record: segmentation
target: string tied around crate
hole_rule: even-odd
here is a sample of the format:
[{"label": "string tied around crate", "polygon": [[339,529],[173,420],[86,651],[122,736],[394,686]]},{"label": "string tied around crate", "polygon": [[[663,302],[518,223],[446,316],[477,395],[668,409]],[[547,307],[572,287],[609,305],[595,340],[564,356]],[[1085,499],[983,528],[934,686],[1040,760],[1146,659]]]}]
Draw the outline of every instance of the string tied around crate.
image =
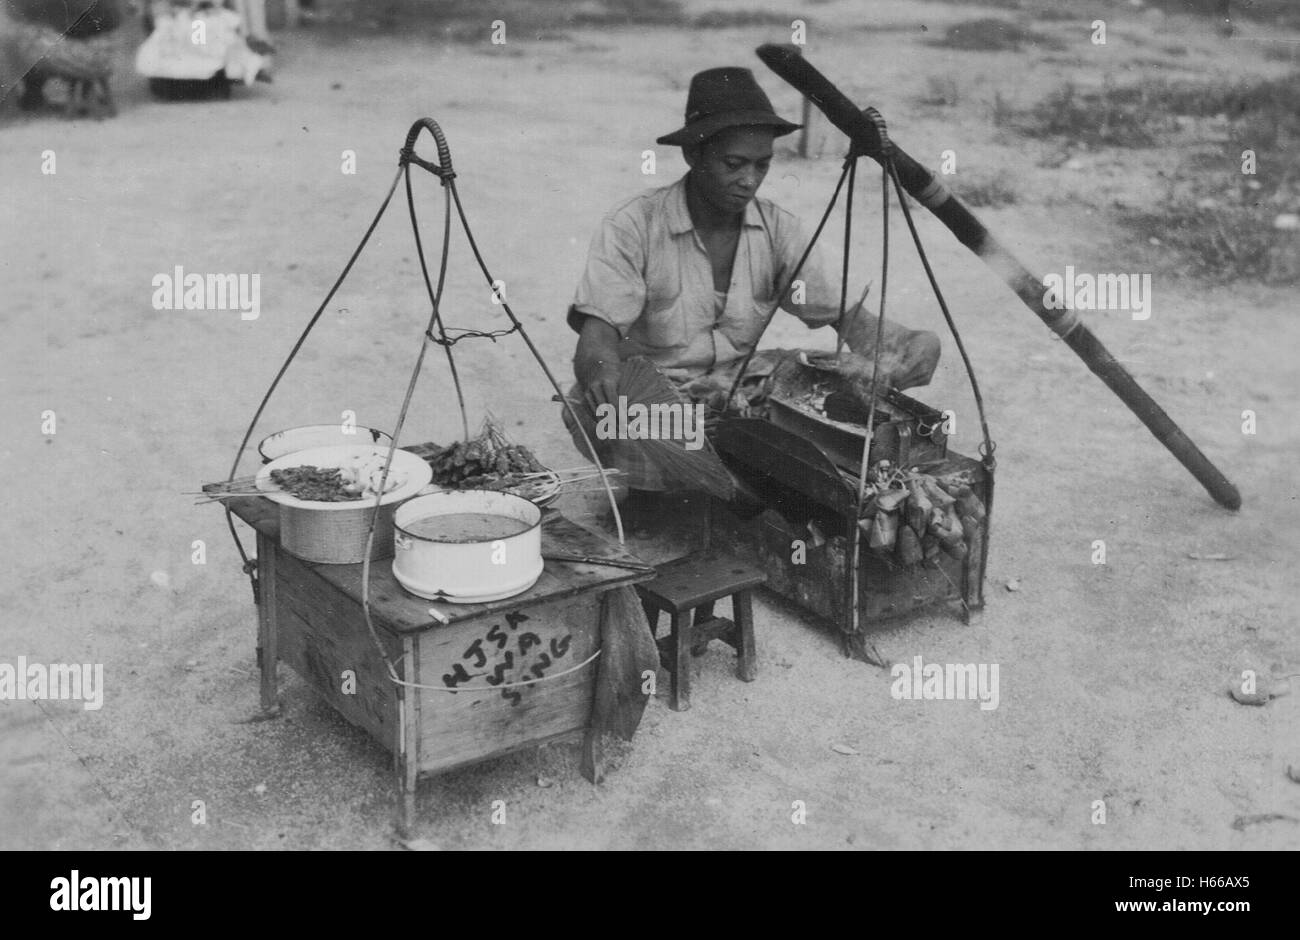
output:
[{"label": "string tied around crate", "polygon": [[[398,169],[380,206],[338,277],[298,338],[270,384],[244,434],[230,470],[228,482],[233,481],[254,430],[274,392],[323,313],[351,271],[390,204],[399,181],[404,181],[410,223],[421,273],[432,310],[392,435],[370,516],[361,580],[362,610],[370,637],[392,682],[404,684],[374,628],[370,602],[370,573],[375,531],[392,463],[429,346],[442,345],[457,397],[465,439],[469,439],[469,426],[463,391],[451,347],[463,339],[486,338],[495,342],[498,337],[518,333],[582,435],[610,504],[620,545],[626,543],[623,524],[610,482],[594,446],[555,377],[507,301],[496,290],[497,281],[490,272],[475,239],[457,189],[449,146],[439,125],[429,117],[414,122],[399,153]],[[478,267],[512,326],[498,331],[456,330],[459,335],[450,336],[439,312],[448,268],[453,204],[463,232]],[[418,222],[410,167],[418,166],[439,178],[444,196],[441,257],[435,286],[431,278]],[[226,506],[227,524],[251,583],[255,601],[260,600],[255,561],[249,557],[236,530],[232,510]],[[439,155],[435,162],[419,157],[414,148],[422,131],[432,135]]]},{"label": "string tied around crate", "polygon": [[598,648],[592,654],[582,661],[561,671],[522,679],[515,681],[477,686],[468,685],[442,686],[414,682],[398,678],[391,681],[405,688],[454,694],[459,693],[490,693],[508,689],[528,687],[555,680],[568,676],[585,668],[596,660],[601,654],[602,650]]}]

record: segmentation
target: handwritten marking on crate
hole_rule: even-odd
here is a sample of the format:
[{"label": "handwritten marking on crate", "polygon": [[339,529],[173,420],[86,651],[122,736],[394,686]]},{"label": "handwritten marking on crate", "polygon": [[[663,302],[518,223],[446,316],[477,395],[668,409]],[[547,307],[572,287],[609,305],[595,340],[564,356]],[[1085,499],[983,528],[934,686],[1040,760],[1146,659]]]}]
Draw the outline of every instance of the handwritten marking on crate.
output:
[{"label": "handwritten marking on crate", "polygon": [[[546,671],[568,654],[572,640],[572,634],[551,638],[548,645],[534,632],[518,628],[531,618],[517,611],[503,615],[510,633],[499,623],[493,623],[484,635],[473,640],[464,650],[460,659],[470,662],[467,669],[465,662],[455,662],[451,672],[443,675],[441,679],[447,688],[453,689],[474,679],[481,678],[490,686],[500,686],[513,676],[521,677],[512,681],[545,678]],[[501,696],[514,707],[521,703],[526,686],[500,689]]]}]

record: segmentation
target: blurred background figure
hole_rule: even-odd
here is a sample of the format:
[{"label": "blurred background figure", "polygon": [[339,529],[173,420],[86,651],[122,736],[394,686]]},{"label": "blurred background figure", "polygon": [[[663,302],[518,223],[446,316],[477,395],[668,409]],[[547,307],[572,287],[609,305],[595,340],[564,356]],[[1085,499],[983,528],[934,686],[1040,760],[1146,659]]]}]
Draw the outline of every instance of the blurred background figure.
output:
[{"label": "blurred background figure", "polygon": [[228,5],[211,0],[154,0],[146,10],[146,27],[152,29],[135,56],[136,71],[147,78],[152,92],[161,97],[186,97],[212,95],[229,98],[231,83],[253,84],[257,80],[270,81],[270,57],[274,50],[267,38],[264,0],[234,0]]},{"label": "blurred background figure", "polygon": [[[100,118],[115,114],[109,83],[112,70],[114,32],[122,22],[122,6],[119,0],[0,0],[0,41],[3,45],[2,57],[17,74],[22,86],[19,104],[23,110],[36,111],[49,105],[45,93],[46,85],[53,79],[66,86],[64,112],[69,118],[87,114]],[[0,94],[9,91],[7,87],[0,87]]]}]

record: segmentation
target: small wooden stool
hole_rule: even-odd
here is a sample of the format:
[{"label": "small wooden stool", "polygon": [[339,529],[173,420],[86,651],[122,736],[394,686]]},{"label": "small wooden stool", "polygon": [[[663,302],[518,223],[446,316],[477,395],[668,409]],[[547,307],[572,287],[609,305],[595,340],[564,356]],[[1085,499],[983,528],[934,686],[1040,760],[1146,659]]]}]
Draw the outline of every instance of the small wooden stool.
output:
[{"label": "small wooden stool", "polygon": [[[657,640],[662,665],[670,671],[672,680],[670,705],[673,710],[684,711],[690,708],[690,664],[687,654],[702,655],[710,640],[722,639],[738,652],[738,676],[745,682],[754,681],[757,669],[752,612],[752,589],[765,582],[765,573],[733,557],[715,553],[705,553],[685,557],[658,568],[656,579],[635,585],[654,635],[661,610],[670,614],[671,634]],[[734,620],[713,616],[714,602],[730,595]]]}]

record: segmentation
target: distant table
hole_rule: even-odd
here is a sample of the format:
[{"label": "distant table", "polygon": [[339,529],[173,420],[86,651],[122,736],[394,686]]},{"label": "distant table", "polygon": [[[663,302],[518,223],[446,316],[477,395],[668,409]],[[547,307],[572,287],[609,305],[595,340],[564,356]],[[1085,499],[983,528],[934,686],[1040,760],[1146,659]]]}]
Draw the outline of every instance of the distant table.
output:
[{"label": "distant table", "polygon": [[[396,825],[405,837],[414,817],[415,789],[419,777],[584,732],[582,772],[592,780],[598,760],[598,736],[589,732],[597,662],[575,669],[600,651],[600,598],[610,589],[651,579],[654,571],[547,560],[541,577],[531,590],[507,599],[477,604],[434,602],[409,595],[392,576],[391,558],[371,562],[370,613],[380,643],[401,684],[393,681],[366,626],[361,602],[362,564],[330,565],[302,561],[280,548],[278,504],[262,496],[228,499],[230,510],[256,530],[261,703],[268,712],[277,705],[277,663],[281,658],[350,722],[366,730],[393,754],[400,793]],[[601,558],[640,565],[638,558],[548,509],[542,527],[542,553]],[[444,624],[430,614],[433,607],[450,621]]]}]

